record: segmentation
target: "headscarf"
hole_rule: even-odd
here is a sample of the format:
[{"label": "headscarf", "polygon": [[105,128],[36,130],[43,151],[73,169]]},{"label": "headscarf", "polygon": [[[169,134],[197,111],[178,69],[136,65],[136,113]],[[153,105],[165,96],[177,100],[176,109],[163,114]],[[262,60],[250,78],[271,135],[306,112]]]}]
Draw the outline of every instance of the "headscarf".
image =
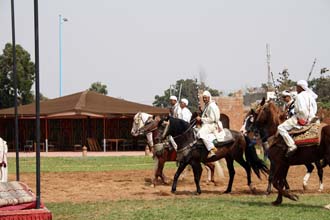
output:
[{"label": "headscarf", "polygon": [[207,90],[203,92],[203,96],[206,96],[211,98],[212,97],[209,91],[208,92]]},{"label": "headscarf", "polygon": [[173,95],[172,96],[171,95],[169,99],[172,100],[173,100],[177,101],[177,97]]},{"label": "headscarf", "polygon": [[302,88],[307,92],[315,99],[317,99],[318,95],[313,92],[309,87],[308,89],[308,85],[306,80],[299,80],[297,83],[297,85],[301,87]]},{"label": "headscarf", "polygon": [[181,101],[183,104],[184,102],[186,106],[188,106],[188,102],[189,103],[187,99],[186,98],[182,98]]},{"label": "headscarf", "polygon": [[284,92],[283,90],[281,94],[282,96],[283,97],[290,96],[291,98],[291,94],[288,90],[284,90]]}]

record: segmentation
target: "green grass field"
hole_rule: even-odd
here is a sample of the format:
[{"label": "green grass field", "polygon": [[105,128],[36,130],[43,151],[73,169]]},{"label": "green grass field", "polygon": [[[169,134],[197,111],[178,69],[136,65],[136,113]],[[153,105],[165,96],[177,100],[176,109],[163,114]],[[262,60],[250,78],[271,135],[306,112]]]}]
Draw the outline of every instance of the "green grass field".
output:
[{"label": "green grass field", "polygon": [[[322,207],[330,202],[330,195],[326,194],[316,195],[299,195],[301,199],[297,202],[293,202],[285,199],[283,205],[276,207],[269,205],[277,196],[273,193],[270,197],[261,195],[256,196],[248,195],[239,196],[235,195],[220,195],[217,197],[208,198],[196,196],[192,196],[184,199],[177,199],[162,197],[157,200],[132,200],[89,202],[73,203],[69,201],[62,203],[46,203],[47,208],[51,210],[53,214],[53,219],[65,220],[68,219],[126,219],[142,219],[146,220],[157,219],[201,219],[205,220],[218,219],[239,219],[254,220],[263,219],[275,220],[284,219],[288,220],[299,219],[310,219],[317,220],[330,219],[330,212]],[[153,162],[151,158],[142,156],[140,157],[101,157],[79,158],[41,158],[41,168],[42,172],[69,172],[82,171],[91,172],[121,170],[130,170],[153,169]],[[35,172],[35,159],[31,158],[21,158],[20,162],[21,172]],[[9,161],[10,166],[9,173],[15,173],[15,160],[11,157]],[[175,167],[175,163],[166,163],[166,168],[171,167]]]}]

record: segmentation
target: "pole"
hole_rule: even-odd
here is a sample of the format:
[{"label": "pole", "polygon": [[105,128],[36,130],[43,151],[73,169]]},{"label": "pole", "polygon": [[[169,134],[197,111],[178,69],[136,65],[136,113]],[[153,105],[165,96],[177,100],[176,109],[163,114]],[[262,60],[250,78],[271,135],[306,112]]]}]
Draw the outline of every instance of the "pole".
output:
[{"label": "pole", "polygon": [[312,73],[315,66],[316,60],[316,58],[315,58],[312,65],[311,69],[308,76],[307,81],[309,81]]},{"label": "pole", "polygon": [[62,94],[62,16],[60,13],[59,18],[59,88],[60,86],[59,91],[59,95],[61,98]]},{"label": "pole", "polygon": [[16,50],[15,31],[15,21],[14,4],[14,0],[11,0],[11,6],[12,26],[12,36],[13,64],[13,69],[14,87],[14,91],[15,95],[14,102],[15,122],[15,139],[16,159],[16,181],[18,181],[20,180],[19,163],[19,153],[18,134],[18,120],[17,101],[17,74],[16,55]]},{"label": "pole", "polygon": [[39,33],[38,12],[38,0],[34,0],[34,18],[35,40],[35,83],[36,111],[36,208],[39,209],[40,207],[40,193],[41,189],[40,184],[40,98],[39,71]]}]

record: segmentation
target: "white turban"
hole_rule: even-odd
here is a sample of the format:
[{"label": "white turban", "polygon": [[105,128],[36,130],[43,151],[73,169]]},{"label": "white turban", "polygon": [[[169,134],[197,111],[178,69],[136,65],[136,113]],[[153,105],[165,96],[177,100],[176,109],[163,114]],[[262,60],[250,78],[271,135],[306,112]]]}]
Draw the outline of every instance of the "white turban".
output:
[{"label": "white turban", "polygon": [[206,91],[203,92],[203,96],[206,96],[211,98],[211,96],[210,92],[206,90]]},{"label": "white turban", "polygon": [[173,100],[177,101],[177,97],[173,95],[172,96],[171,95],[169,99],[172,100]]},{"label": "white turban", "polygon": [[186,98],[182,98],[181,101],[183,103],[187,106],[188,106],[188,102],[189,103],[187,99]]},{"label": "white turban", "polygon": [[299,80],[297,83],[298,87],[299,86],[309,93],[310,93],[311,96],[315,99],[319,96],[313,92],[309,87],[308,89],[308,85],[306,80]]},{"label": "white turban", "polygon": [[291,93],[289,91],[285,90],[286,91],[282,91],[281,95],[284,97],[289,96],[291,97]]}]

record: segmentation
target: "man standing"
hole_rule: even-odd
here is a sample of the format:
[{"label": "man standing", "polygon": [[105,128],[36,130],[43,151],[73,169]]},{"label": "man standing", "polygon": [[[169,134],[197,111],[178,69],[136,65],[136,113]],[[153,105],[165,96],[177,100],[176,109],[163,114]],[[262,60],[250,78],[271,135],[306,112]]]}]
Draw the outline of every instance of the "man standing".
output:
[{"label": "man standing", "polygon": [[178,113],[180,106],[179,108],[179,103],[177,101],[177,97],[175,96],[170,96],[170,111],[169,115],[175,118],[178,118]]},{"label": "man standing", "polygon": [[209,91],[204,91],[203,94],[203,101],[205,105],[203,112],[201,117],[197,116],[196,120],[202,122],[201,128],[199,130],[197,134],[197,137],[202,139],[207,149],[210,153],[209,152],[209,157],[213,156],[217,150],[214,145],[212,141],[208,138],[209,135],[213,133],[217,133],[219,128],[220,115],[220,111],[215,101],[211,100],[211,95]]},{"label": "man standing", "polygon": [[294,109],[295,113],[292,117],[288,119],[278,126],[278,130],[281,136],[282,136],[288,147],[288,152],[287,150],[286,157],[290,156],[298,149],[294,141],[290,135],[289,135],[288,131],[295,127],[299,129],[303,126],[308,124],[315,117],[317,110],[316,98],[318,97],[308,86],[307,82],[305,80],[301,80],[297,82],[296,90],[298,94],[294,103],[295,107]]},{"label": "man standing", "polygon": [[183,98],[182,98],[180,102],[180,110],[178,112],[178,118],[183,120],[189,123],[190,123],[190,120],[192,115],[191,111],[187,108],[188,104],[189,103],[187,99]]}]

